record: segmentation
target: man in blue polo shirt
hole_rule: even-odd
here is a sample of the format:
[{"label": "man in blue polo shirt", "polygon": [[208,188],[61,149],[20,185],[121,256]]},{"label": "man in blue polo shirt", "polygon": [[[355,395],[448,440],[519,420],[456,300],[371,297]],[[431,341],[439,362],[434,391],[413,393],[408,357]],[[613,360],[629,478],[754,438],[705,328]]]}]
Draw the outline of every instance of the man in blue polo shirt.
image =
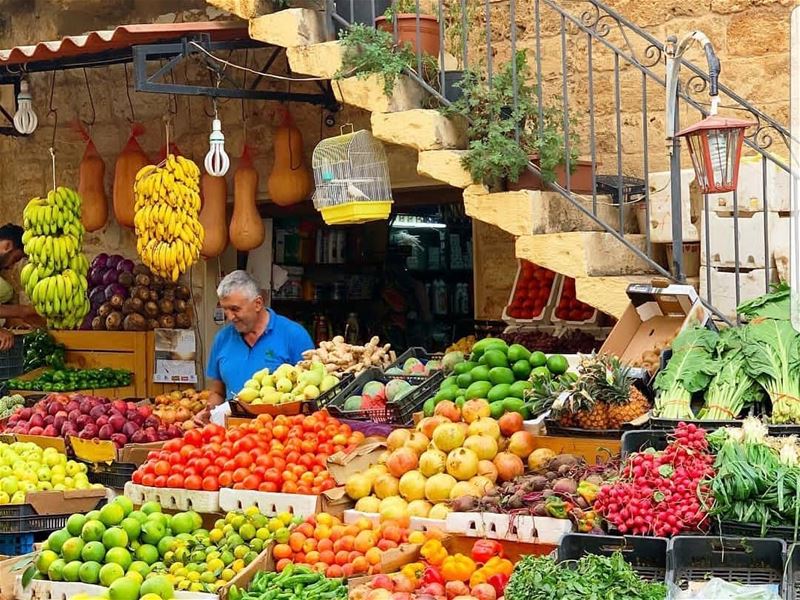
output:
[{"label": "man in blue polo shirt", "polygon": [[245,382],[257,371],[267,368],[273,371],[282,364],[295,364],[302,360],[302,352],[315,348],[311,338],[303,326],[266,308],[257,283],[246,271],[237,270],[224,277],[217,289],[219,300],[228,322],[217,334],[212,345],[207,367],[207,387],[211,392],[208,405],[215,406],[234,397],[243,387]]}]

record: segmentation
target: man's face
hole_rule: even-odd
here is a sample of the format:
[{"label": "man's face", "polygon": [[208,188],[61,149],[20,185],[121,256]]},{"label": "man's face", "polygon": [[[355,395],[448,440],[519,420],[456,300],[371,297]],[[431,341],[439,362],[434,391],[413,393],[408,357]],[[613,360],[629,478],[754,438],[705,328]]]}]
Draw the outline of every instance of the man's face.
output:
[{"label": "man's face", "polygon": [[12,266],[23,257],[23,252],[15,248],[13,244],[10,240],[0,240],[0,268],[8,268]]},{"label": "man's face", "polygon": [[234,292],[220,299],[220,304],[224,311],[226,319],[231,322],[237,331],[242,334],[248,333],[254,330],[260,314],[264,308],[263,298],[260,295],[253,299],[248,299],[246,295],[238,292]]}]

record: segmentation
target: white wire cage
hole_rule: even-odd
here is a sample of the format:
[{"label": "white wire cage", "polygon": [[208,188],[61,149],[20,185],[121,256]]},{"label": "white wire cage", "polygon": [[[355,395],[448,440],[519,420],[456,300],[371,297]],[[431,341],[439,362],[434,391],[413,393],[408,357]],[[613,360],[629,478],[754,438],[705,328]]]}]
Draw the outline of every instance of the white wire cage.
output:
[{"label": "white wire cage", "polygon": [[360,223],[389,218],[392,202],[392,193],[387,160],[383,145],[366,130],[360,130],[321,140],[313,151],[312,161],[316,190],[313,198],[316,209],[320,211],[326,223],[335,224]]}]

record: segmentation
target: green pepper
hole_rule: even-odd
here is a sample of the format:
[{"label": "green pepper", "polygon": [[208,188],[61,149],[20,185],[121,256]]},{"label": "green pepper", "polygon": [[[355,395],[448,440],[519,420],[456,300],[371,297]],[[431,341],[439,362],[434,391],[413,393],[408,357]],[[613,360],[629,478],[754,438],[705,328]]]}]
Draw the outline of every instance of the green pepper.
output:
[{"label": "green pepper", "polygon": [[569,512],[569,504],[564,501],[560,498],[556,496],[549,496],[545,502],[545,508],[552,517],[560,519],[566,519]]}]

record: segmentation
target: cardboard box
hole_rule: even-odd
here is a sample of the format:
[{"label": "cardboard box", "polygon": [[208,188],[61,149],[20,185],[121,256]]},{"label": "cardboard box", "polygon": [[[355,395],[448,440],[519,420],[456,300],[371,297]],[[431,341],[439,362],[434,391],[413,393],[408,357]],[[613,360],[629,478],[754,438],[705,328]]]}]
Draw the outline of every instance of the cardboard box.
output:
[{"label": "cardboard box", "polygon": [[344,485],[349,477],[353,474],[365,471],[370,466],[377,463],[380,456],[387,449],[385,439],[368,438],[358,447],[350,453],[338,452],[329,457],[327,463],[327,469],[338,485]]},{"label": "cardboard box", "polygon": [[95,509],[100,501],[108,496],[106,489],[87,489],[83,490],[57,490],[26,493],[26,503],[31,505],[38,515],[61,515],[77,513],[85,513]]},{"label": "cardboard box", "polygon": [[687,285],[670,285],[666,283],[655,282],[651,284],[630,284],[626,291],[631,303],[616,324],[601,348],[599,352],[615,355],[624,363],[629,363],[640,358],[643,352],[654,349],[657,344],[666,345],[682,331],[695,326],[707,326],[711,323],[711,313],[703,305],[695,289]]},{"label": "cardboard box", "polygon": [[112,441],[95,439],[86,440],[70,435],[69,440],[72,450],[76,457],[87,462],[108,464],[112,462],[131,463],[139,466],[145,462],[149,452],[160,450],[166,442],[160,441],[148,443],[128,444],[119,449]]},{"label": "cardboard box", "polygon": [[24,554],[26,555],[8,557],[6,556],[0,556],[0,600],[19,600],[24,597],[24,593],[21,588],[21,578],[22,574],[31,563],[35,560],[37,553]]}]

